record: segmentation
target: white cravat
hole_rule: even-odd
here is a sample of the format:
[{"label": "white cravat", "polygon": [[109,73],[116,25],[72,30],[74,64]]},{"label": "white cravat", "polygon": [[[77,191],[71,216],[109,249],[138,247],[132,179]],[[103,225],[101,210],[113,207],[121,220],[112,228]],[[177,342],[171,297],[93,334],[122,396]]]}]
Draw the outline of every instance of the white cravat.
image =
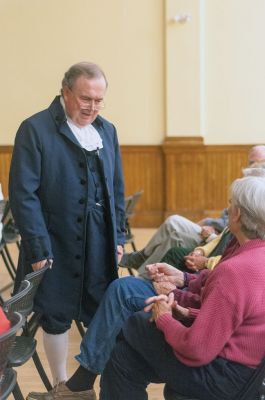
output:
[{"label": "white cravat", "polygon": [[89,151],[91,151],[103,148],[103,145],[102,140],[98,132],[91,123],[85,126],[80,128],[76,125],[74,123],[67,114],[65,108],[64,100],[63,99],[61,95],[60,100],[66,114],[67,122],[67,123],[71,130],[74,135],[82,147]]}]

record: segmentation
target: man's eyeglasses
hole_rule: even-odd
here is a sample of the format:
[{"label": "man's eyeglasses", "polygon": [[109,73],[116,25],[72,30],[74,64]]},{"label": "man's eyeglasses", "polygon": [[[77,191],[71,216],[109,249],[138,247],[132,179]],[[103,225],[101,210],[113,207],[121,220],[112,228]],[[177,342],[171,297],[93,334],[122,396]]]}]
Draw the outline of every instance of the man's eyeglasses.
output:
[{"label": "man's eyeglasses", "polygon": [[77,96],[69,87],[69,89],[80,105],[81,107],[85,107],[92,108],[92,107],[97,111],[101,110],[105,108],[105,103],[103,99],[93,99],[81,97]]}]

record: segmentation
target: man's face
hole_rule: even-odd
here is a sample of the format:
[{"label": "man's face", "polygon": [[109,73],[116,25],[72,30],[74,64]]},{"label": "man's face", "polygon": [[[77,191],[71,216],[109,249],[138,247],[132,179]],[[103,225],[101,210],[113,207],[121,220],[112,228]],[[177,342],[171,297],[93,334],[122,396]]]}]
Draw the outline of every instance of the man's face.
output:
[{"label": "man's face", "polygon": [[90,79],[84,76],[79,76],[76,80],[71,89],[68,87],[63,87],[63,96],[65,104],[66,111],[69,116],[72,120],[77,126],[82,127],[92,123],[96,118],[102,106],[104,97],[106,90],[106,83],[103,77]]}]

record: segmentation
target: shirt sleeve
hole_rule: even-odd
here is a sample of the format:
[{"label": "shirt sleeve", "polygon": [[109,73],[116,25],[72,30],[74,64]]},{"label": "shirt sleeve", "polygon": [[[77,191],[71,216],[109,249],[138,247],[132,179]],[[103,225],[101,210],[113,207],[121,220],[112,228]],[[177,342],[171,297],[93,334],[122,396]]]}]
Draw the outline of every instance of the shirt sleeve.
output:
[{"label": "shirt sleeve", "polygon": [[[157,328],[164,333],[165,339],[172,348],[177,358],[186,365],[195,367],[205,365],[209,363],[219,355],[231,336],[237,323],[237,313],[235,309],[235,304],[232,304],[225,292],[227,284],[222,285],[218,279],[218,273],[217,277],[209,278],[204,290],[203,301],[200,311],[192,325],[188,327],[183,326],[179,321],[174,320],[172,316],[168,314],[164,314],[159,317],[156,322]],[[214,271],[210,274],[214,275]]]}]

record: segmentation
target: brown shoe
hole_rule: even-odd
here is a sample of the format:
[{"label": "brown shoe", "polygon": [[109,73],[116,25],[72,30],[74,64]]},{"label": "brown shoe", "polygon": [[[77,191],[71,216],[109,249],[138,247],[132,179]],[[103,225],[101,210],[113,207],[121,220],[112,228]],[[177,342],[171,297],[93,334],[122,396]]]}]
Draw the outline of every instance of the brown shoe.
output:
[{"label": "brown shoe", "polygon": [[57,385],[50,391],[45,393],[37,392],[30,392],[27,397],[26,399],[29,400],[56,400],[62,399],[64,398],[70,400],[97,400],[95,391],[93,389],[79,392],[73,392],[68,389],[68,388],[63,381]]}]

